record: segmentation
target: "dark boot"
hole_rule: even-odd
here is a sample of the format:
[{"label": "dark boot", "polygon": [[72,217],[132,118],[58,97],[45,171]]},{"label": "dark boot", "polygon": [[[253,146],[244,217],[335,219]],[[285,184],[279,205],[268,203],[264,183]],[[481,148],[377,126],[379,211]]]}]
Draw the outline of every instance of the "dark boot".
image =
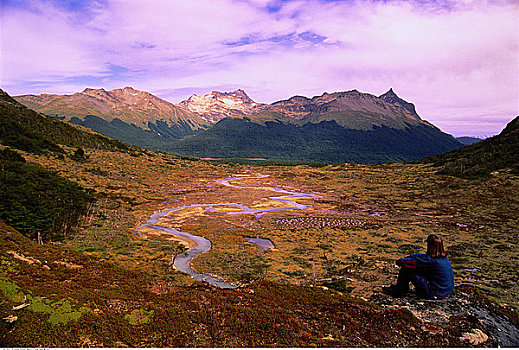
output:
[{"label": "dark boot", "polygon": [[395,298],[399,298],[404,296],[405,295],[396,285],[392,285],[390,286],[386,286],[382,287],[382,292],[385,294]]}]

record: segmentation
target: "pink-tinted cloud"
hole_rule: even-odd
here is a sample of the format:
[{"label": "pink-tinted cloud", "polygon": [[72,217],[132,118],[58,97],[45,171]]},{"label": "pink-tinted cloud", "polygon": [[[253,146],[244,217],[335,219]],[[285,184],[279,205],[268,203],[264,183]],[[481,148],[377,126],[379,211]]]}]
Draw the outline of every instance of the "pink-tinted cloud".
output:
[{"label": "pink-tinted cloud", "polygon": [[420,115],[451,134],[491,135],[501,130],[506,122],[518,114],[519,86],[518,5],[511,1],[331,1],[315,0],[275,1],[261,0],[235,1],[108,0],[83,2],[81,9],[50,1],[30,2],[30,6],[15,6],[6,1],[2,6],[1,85],[11,93],[74,92],[87,86],[113,88],[129,85],[156,93],[174,102],[187,97],[192,92],[210,91],[216,87],[227,90],[243,87],[256,100],[266,102],[289,97],[295,94],[314,95],[324,92],[354,89],[379,94],[391,87],[404,98],[416,104]]}]

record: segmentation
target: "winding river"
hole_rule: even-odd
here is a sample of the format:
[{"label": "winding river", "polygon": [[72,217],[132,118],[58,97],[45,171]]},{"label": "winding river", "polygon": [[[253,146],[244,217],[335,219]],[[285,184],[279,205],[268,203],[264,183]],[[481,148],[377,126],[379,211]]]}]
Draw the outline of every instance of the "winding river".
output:
[{"label": "winding river", "polygon": [[143,224],[136,229],[140,235],[139,229],[148,228],[163,231],[174,235],[183,238],[193,241],[196,245],[185,252],[176,256],[173,263],[174,268],[179,271],[189,274],[195,280],[208,282],[209,284],[226,289],[234,288],[236,287],[216,277],[202,273],[198,273],[190,267],[190,263],[193,258],[201,254],[208,252],[211,248],[211,242],[203,237],[198,236],[183,232],[173,228],[159,225],[160,220],[170,212],[187,208],[200,207],[205,207],[205,212],[215,212],[222,213],[214,208],[218,206],[235,207],[240,211],[233,211],[232,214],[255,214],[257,219],[267,212],[305,209],[313,207],[310,205],[304,205],[296,202],[297,199],[310,198],[315,198],[319,195],[290,191],[276,187],[266,187],[242,186],[231,184],[229,181],[245,179],[260,179],[268,177],[268,175],[260,175],[256,176],[248,176],[219,179],[215,180],[219,184],[229,187],[243,189],[248,189],[273,191],[284,195],[268,197],[271,200],[286,204],[286,206],[271,208],[250,208],[242,204],[232,203],[195,204],[171,208],[155,213]]}]

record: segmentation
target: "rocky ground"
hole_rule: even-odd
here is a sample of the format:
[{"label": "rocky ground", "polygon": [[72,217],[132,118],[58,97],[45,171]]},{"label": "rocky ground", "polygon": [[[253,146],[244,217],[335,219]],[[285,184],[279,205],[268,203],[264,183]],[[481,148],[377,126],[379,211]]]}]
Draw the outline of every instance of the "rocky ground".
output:
[{"label": "rocky ground", "polygon": [[447,328],[457,326],[462,332],[460,339],[473,346],[498,347],[510,347],[519,346],[519,331],[517,327],[517,319],[505,309],[499,306],[478,294],[477,290],[469,286],[461,285],[447,298],[442,300],[426,300],[418,298],[414,292],[410,293],[404,298],[393,298],[381,293],[374,293],[369,300],[385,309],[408,309],[422,322],[422,329],[436,335],[438,342],[438,346],[449,346],[441,339],[446,329],[437,327],[444,324]]}]

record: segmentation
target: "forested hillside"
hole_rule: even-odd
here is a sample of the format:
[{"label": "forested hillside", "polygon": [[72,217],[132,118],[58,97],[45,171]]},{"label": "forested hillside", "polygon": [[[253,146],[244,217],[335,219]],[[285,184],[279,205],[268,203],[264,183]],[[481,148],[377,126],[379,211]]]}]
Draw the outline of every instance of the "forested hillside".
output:
[{"label": "forested hillside", "polygon": [[29,238],[46,242],[65,239],[78,222],[79,218],[86,212],[88,205],[94,201],[94,196],[77,184],[57,175],[34,163],[29,163],[18,153],[9,149],[2,149],[0,153],[0,204],[0,219],[4,221],[21,232]]},{"label": "forested hillside", "polygon": [[89,204],[95,200],[94,196],[79,185],[56,174],[35,163],[26,162],[25,158],[14,149],[34,154],[44,154],[48,157],[61,159],[74,163],[89,160],[83,149],[99,149],[120,152],[135,152],[134,147],[92,132],[87,129],[81,130],[60,120],[37,113],[21,105],[0,89],[0,162],[0,218],[32,239],[46,242],[65,239],[85,212]]},{"label": "forested hillside", "polygon": [[265,158],[271,160],[278,160],[335,163],[353,162],[366,164],[418,160],[424,156],[437,154],[461,146],[452,136],[443,133],[438,129],[425,125],[411,126],[401,129],[396,129],[385,126],[374,127],[370,130],[348,129],[337,124],[334,120],[315,123],[307,123],[301,126],[279,121],[267,121],[263,123],[256,123],[248,117],[223,119],[211,128],[186,139],[171,142],[167,145],[161,146],[160,149],[167,152],[189,156],[224,158]]},{"label": "forested hillside", "polygon": [[517,117],[509,122],[500,134],[468,146],[442,154],[436,156],[424,158],[422,162],[427,163],[432,163],[436,166],[441,167],[440,173],[468,178],[474,178],[487,176],[494,171],[502,169],[509,169],[516,174],[519,173],[519,117]]}]

